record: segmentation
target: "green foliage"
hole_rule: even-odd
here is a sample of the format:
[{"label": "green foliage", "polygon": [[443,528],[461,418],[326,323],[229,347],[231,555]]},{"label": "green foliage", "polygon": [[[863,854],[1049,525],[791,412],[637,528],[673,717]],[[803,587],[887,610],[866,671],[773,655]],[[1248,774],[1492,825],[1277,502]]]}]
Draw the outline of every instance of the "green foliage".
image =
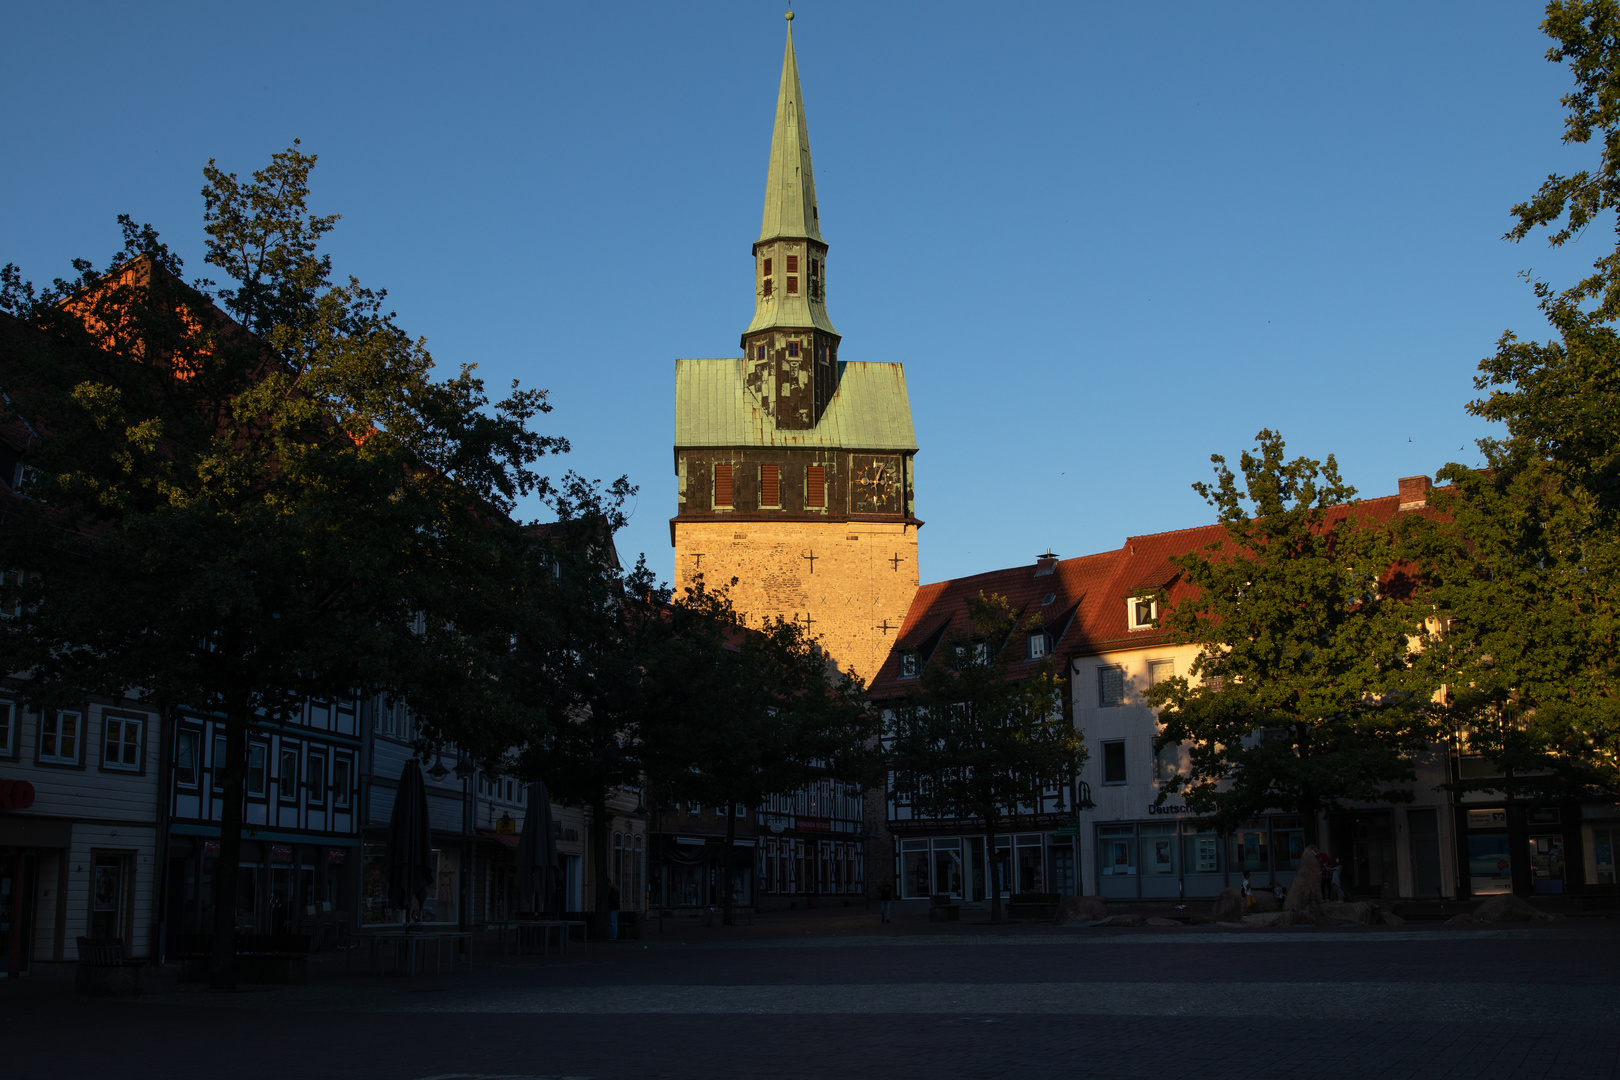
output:
[{"label": "green foliage", "polygon": [[[1002,823],[1040,806],[1044,792],[1073,780],[1087,756],[1080,736],[1061,706],[1063,685],[1048,656],[1017,679],[1009,669],[1024,660],[1014,632],[1018,615],[1003,596],[982,594],[967,599],[971,630],[945,640],[920,671],[917,687],[886,718],[891,796],[907,804],[920,816],[983,819],[990,844]],[[1000,882],[991,883],[992,917],[999,917]]]},{"label": "green foliage", "polygon": [[[209,164],[205,195],[209,258],[234,284],[210,294],[208,282],[182,284],[180,263],[151,230],[122,219],[126,246],[103,271],[79,260],[77,279],[38,292],[8,266],[0,297],[20,322],[7,323],[0,359],[9,423],[29,423],[42,437],[26,454],[37,475],[0,527],[0,565],[26,570],[21,586],[8,574],[5,600],[23,613],[0,623],[0,664],[9,673],[29,672],[25,691],[38,704],[138,687],[157,702],[215,713],[227,723],[220,889],[233,894],[248,731],[310,698],[381,692],[409,700],[431,730],[454,730],[465,715],[505,708],[492,682],[512,634],[512,584],[523,557],[520,533],[504,514],[518,496],[550,490],[532,465],[567,443],[529,428],[547,408],[543,393],[519,390],[493,404],[470,369],[438,381],[424,344],[405,335],[382,305],[384,294],[329,280],[330,262],[316,244],[336,219],[307,211],[308,177],[316,159],[293,147],[245,183]],[[232,905],[220,903],[215,978],[228,985]]]},{"label": "green foliage", "polygon": [[1360,513],[1333,460],[1286,459],[1282,436],[1261,430],[1257,450],[1240,456],[1242,484],[1221,455],[1213,455],[1216,481],[1193,486],[1217,511],[1227,537],[1202,551],[1171,559],[1197,591],[1164,614],[1173,641],[1200,647],[1192,668],[1198,684],[1178,675],[1146,691],[1147,700],[1161,709],[1158,748],[1180,743],[1188,753],[1189,770],[1163,783],[1160,799],[1177,792],[1224,831],[1267,809],[1288,809],[1304,816],[1313,840],[1317,813],[1347,801],[1410,801],[1413,756],[1429,742],[1427,696],[1412,662],[1410,643],[1426,634],[1422,614],[1387,585],[1395,551],[1388,527]]},{"label": "green foliage", "polygon": [[[1488,767],[1471,767],[1456,786],[1524,794],[1620,793],[1620,687],[1616,643],[1620,622],[1620,337],[1620,235],[1619,231],[1586,278],[1561,292],[1542,280],[1533,285],[1554,337],[1538,343],[1504,332],[1494,355],[1483,360],[1474,386],[1486,394],[1468,406],[1474,414],[1505,425],[1506,438],[1481,440],[1485,470],[1450,464],[1439,474],[1452,484],[1431,499],[1450,520],[1415,527],[1408,541],[1448,632],[1422,660],[1432,680],[1446,685],[1446,715],[1462,752],[1481,754]],[[1541,28],[1555,41],[1546,58],[1568,65],[1576,86],[1565,98],[1564,142],[1600,145],[1594,169],[1549,176],[1533,198],[1514,207],[1514,242],[1545,228],[1554,247],[1576,240],[1620,205],[1620,8],[1613,0],[1553,0]]]}]

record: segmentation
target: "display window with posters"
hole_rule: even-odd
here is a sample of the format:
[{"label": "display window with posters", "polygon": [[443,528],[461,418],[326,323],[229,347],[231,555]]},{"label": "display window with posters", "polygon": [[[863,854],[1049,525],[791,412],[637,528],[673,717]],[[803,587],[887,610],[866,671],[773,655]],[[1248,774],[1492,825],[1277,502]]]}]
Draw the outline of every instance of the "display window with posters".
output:
[{"label": "display window with posters", "polygon": [[1505,808],[1468,809],[1466,816],[1469,886],[1471,895],[1479,896],[1512,892],[1512,866],[1510,840],[1507,828],[1507,813]]}]

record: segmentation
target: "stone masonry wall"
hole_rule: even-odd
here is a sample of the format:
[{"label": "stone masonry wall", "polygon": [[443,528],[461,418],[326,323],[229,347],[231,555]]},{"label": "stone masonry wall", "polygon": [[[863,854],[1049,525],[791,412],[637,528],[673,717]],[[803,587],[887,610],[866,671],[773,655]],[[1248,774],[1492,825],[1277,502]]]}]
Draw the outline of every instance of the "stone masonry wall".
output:
[{"label": "stone masonry wall", "polygon": [[904,523],[870,522],[689,522],[675,521],[675,584],[678,593],[691,585],[700,571],[709,588],[721,588],[735,576],[739,582],[730,588],[733,604],[755,626],[778,617],[805,622],[843,669],[852,667],[867,682],[876,675],[908,610],[919,583],[917,527]]}]

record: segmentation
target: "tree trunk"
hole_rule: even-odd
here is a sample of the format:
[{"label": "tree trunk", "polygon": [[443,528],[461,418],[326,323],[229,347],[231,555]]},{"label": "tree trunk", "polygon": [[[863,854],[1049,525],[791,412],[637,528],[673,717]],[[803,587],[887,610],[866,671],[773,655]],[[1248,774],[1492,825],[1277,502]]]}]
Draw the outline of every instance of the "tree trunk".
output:
[{"label": "tree trunk", "polygon": [[591,834],[592,857],[595,862],[593,912],[594,930],[599,940],[607,940],[609,925],[608,903],[609,877],[609,834],[611,827],[611,818],[605,798],[592,808],[593,818]]},{"label": "tree trunk", "polygon": [[721,877],[723,926],[733,926],[733,892],[730,887],[730,879],[733,869],[736,826],[735,805],[727,806],[727,826]]},{"label": "tree trunk", "polygon": [[210,969],[210,989],[218,991],[234,991],[235,912],[239,875],[245,778],[247,767],[248,730],[252,720],[245,697],[226,711],[226,756],[220,825],[220,849],[214,872],[215,902],[213,936],[213,952]]},{"label": "tree trunk", "polygon": [[986,834],[987,870],[986,879],[989,886],[991,905],[991,921],[997,923],[1002,922],[1002,913],[1000,893],[1000,865],[995,846],[995,816],[986,814]]}]

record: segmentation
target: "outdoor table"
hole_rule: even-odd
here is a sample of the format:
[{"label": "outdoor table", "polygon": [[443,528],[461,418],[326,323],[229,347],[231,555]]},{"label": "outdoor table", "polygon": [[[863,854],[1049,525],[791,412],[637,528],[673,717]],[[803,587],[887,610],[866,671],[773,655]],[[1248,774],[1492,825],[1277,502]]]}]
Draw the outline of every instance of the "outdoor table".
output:
[{"label": "outdoor table", "polygon": [[366,935],[370,941],[370,970],[375,974],[387,970],[381,961],[385,945],[392,945],[394,961],[397,970],[406,975],[415,975],[419,970],[425,970],[426,946],[433,945],[432,953],[435,963],[435,972],[442,970],[442,934],[437,932],[403,931],[384,931]]}]

